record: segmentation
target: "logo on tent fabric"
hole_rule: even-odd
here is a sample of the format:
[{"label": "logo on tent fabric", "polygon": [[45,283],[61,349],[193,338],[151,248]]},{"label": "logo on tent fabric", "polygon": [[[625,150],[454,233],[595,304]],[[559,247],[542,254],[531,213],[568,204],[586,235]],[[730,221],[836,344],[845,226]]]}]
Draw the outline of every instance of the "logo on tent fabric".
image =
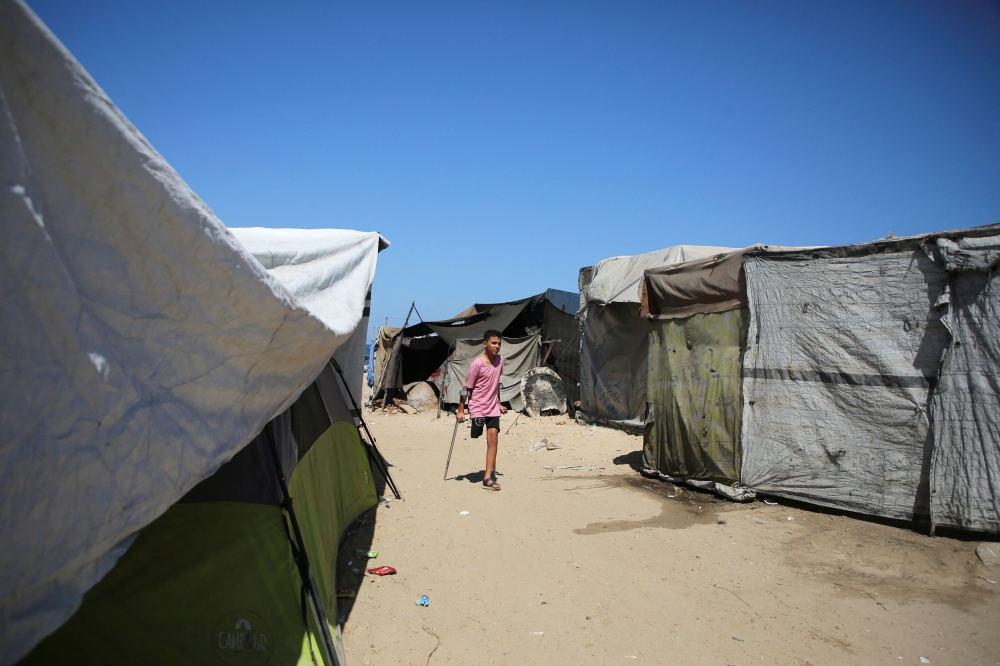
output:
[{"label": "logo on tent fabric", "polygon": [[212,639],[216,652],[224,663],[232,665],[249,666],[260,666],[266,663],[273,652],[272,634],[266,622],[258,615],[249,611],[234,611],[219,620],[212,635]]}]

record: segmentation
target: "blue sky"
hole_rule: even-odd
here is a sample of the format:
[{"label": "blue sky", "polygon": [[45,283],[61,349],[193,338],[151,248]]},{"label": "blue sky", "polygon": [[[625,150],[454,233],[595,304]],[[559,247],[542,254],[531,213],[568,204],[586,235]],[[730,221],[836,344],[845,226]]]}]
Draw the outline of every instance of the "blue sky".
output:
[{"label": "blue sky", "polygon": [[525,3],[445,2],[32,2],[31,6],[201,197],[230,226],[339,227],[381,231],[393,244],[379,259],[372,320],[400,324],[412,299],[426,319],[450,317],[473,302],[509,301],[554,287],[575,291],[578,269],[610,256],[640,253],[680,243],[741,246],[756,242],[790,245],[842,244],[881,237],[1000,222],[1000,5],[986,2],[537,2]]}]

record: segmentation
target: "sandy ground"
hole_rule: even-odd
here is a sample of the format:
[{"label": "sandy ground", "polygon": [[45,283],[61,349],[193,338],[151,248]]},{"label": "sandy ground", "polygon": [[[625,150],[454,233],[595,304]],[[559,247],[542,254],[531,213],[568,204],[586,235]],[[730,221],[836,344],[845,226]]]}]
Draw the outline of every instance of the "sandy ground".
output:
[{"label": "sandy ground", "polygon": [[[370,415],[368,419],[406,501],[385,502],[344,546],[339,557],[341,586],[357,590],[357,598],[340,602],[350,666],[401,664],[697,664],[726,666],[732,664],[1000,664],[1000,587],[984,579],[1000,580],[1000,567],[984,567],[974,552],[978,542],[926,536],[910,530],[851,517],[759,502],[740,506],[639,476],[641,439],[612,429],[583,427],[560,418],[521,418],[513,428],[514,415],[503,417],[498,464],[503,491],[486,491],[481,485],[485,446],[460,427],[448,481],[441,480],[454,421],[429,414]],[[528,448],[544,436],[559,441],[563,449],[526,453]],[[366,566],[393,565],[399,574],[382,578],[363,574]],[[351,555],[370,544],[380,555],[368,564]],[[551,471],[542,466],[582,465],[582,468]],[[431,599],[426,609],[413,603],[424,593]]]}]

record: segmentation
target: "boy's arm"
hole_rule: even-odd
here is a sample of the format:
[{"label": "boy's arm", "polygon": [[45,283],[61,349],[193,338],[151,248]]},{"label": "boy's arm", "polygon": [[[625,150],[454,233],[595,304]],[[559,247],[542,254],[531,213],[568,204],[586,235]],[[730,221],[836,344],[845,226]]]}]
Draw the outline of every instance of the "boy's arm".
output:
[{"label": "boy's arm", "polygon": [[456,418],[459,423],[464,422],[464,407],[467,396],[471,395],[471,389],[468,387],[463,387],[460,393],[460,398],[458,406],[456,413]]},{"label": "boy's arm", "polygon": [[472,389],[477,381],[478,375],[477,363],[480,359],[476,359],[472,363],[469,368],[465,382],[465,385],[460,393],[459,405],[455,415],[459,423],[464,421],[464,406],[467,397],[471,396]]}]

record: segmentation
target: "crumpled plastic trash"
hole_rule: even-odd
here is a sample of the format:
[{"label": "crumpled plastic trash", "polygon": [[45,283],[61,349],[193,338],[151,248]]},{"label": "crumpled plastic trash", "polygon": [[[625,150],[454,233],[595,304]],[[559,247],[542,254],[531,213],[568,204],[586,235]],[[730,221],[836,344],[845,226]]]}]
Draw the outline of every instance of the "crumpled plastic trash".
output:
[{"label": "crumpled plastic trash", "polygon": [[397,573],[396,569],[390,566],[380,566],[372,569],[368,569],[368,573],[374,575],[380,576],[389,575],[393,575]]},{"label": "crumpled plastic trash", "polygon": [[543,438],[543,439],[535,444],[530,448],[529,448],[528,452],[532,452],[540,450],[551,450],[558,449],[562,448],[556,441],[551,441],[547,438]]},{"label": "crumpled plastic trash", "polygon": [[378,557],[378,552],[374,551],[356,550],[355,556],[360,559],[374,559]]},{"label": "crumpled plastic trash", "polygon": [[429,597],[423,594],[418,601],[417,599],[414,603],[419,606],[425,607],[429,607]]}]

